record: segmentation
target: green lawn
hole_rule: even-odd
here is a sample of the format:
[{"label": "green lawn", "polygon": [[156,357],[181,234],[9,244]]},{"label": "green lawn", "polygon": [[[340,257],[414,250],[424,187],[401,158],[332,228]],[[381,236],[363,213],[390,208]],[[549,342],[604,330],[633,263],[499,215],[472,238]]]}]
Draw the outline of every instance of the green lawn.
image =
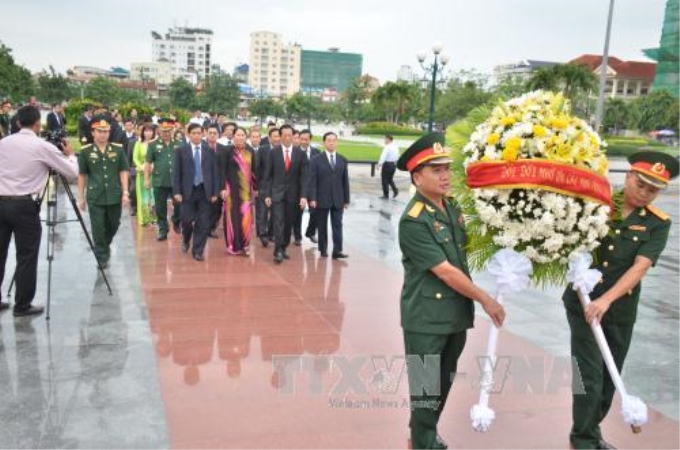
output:
[{"label": "green lawn", "polygon": [[625,157],[636,152],[642,148],[646,148],[670,154],[677,157],[679,153],[678,147],[672,147],[651,139],[641,138],[628,138],[617,136],[604,137],[604,139],[608,144],[607,151],[608,156],[621,156]]}]

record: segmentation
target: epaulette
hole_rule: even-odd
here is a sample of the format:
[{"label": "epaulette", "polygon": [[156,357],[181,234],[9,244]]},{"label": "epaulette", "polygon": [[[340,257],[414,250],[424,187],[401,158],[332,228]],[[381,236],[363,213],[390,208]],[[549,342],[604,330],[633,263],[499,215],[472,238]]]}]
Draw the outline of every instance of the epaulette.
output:
[{"label": "epaulette", "polygon": [[417,201],[416,201],[411,209],[409,210],[408,215],[413,218],[418,218],[421,213],[425,205],[423,202]]},{"label": "epaulette", "polygon": [[656,207],[652,205],[650,205],[646,206],[646,208],[649,212],[656,216],[663,221],[665,221],[669,220],[670,216],[661,210]]},{"label": "epaulette", "polygon": [[123,145],[119,143],[113,142],[109,143],[113,146],[120,147],[122,148]]},{"label": "epaulette", "polygon": [[88,144],[81,146],[81,151],[84,150],[88,149],[93,146],[91,142],[90,144]]}]

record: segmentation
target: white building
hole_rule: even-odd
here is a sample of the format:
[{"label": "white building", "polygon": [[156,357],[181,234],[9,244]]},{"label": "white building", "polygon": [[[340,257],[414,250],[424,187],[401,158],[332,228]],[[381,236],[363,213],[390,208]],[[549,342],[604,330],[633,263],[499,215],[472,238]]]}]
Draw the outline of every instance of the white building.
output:
[{"label": "white building", "polygon": [[163,36],[152,30],[152,62],[160,62],[166,60],[171,63],[173,77],[181,77],[191,80],[203,79],[210,74],[213,30],[199,28],[173,27]]},{"label": "white building", "polygon": [[397,81],[404,81],[410,83],[418,80],[413,70],[413,68],[409,65],[402,65],[397,73]]},{"label": "white building", "polygon": [[154,81],[160,85],[167,85],[171,83],[173,79],[173,70],[171,62],[166,60],[165,61],[149,62],[141,62],[131,63],[130,78],[134,81],[140,81],[144,82],[149,81]]},{"label": "white building", "polygon": [[283,45],[281,34],[265,31],[251,32],[250,47],[250,60],[248,82],[258,95],[285,97],[295,94],[300,88],[300,70],[301,48],[299,44]]},{"label": "white building", "polygon": [[542,67],[548,67],[563,63],[546,61],[528,60],[523,60],[518,62],[494,66],[494,81],[496,84],[508,77],[515,78],[525,81],[529,79],[533,73],[535,71]]}]

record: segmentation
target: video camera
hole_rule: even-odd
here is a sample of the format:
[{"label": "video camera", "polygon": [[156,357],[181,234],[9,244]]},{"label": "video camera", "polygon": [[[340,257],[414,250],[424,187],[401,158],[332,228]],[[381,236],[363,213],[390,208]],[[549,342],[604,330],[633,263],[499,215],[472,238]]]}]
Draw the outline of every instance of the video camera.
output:
[{"label": "video camera", "polygon": [[57,129],[59,130],[55,130],[47,131],[43,132],[43,138],[48,142],[54,145],[62,152],[64,152],[64,144],[67,136],[65,131],[61,129]]}]

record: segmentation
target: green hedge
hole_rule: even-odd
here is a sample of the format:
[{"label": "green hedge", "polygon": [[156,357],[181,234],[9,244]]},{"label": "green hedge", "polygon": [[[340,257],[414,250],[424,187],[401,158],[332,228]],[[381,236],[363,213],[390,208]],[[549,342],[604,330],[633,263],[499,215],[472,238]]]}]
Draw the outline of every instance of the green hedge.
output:
[{"label": "green hedge", "polygon": [[101,106],[99,102],[89,99],[80,99],[76,100],[71,100],[65,108],[64,112],[66,119],[67,126],[66,127],[67,133],[72,136],[77,135],[78,120],[85,111],[88,105]]},{"label": "green hedge", "polygon": [[642,137],[629,138],[620,136],[605,136],[604,139],[608,144],[607,151],[608,156],[627,156],[640,150],[641,148],[652,149],[665,152],[678,157],[678,147],[669,146],[655,140]]},{"label": "green hedge", "polygon": [[411,136],[416,135],[420,136],[425,133],[421,130],[414,128],[403,126],[388,122],[369,122],[369,123],[358,125],[355,128],[357,134],[383,135],[388,134],[395,136],[400,136],[407,135]]}]

